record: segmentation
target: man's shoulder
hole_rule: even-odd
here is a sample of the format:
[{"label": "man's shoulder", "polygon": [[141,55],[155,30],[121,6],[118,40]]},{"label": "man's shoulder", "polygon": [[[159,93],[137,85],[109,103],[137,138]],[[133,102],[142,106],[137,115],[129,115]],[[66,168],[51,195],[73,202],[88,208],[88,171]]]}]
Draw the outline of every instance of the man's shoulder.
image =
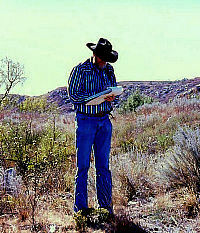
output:
[{"label": "man's shoulder", "polygon": [[109,63],[106,64],[108,65],[106,65],[108,70],[114,72],[114,70],[113,66]]},{"label": "man's shoulder", "polygon": [[86,61],[79,63],[77,66],[73,67],[80,70],[84,70],[82,71],[86,70],[91,69],[91,63],[90,59],[88,59]]}]

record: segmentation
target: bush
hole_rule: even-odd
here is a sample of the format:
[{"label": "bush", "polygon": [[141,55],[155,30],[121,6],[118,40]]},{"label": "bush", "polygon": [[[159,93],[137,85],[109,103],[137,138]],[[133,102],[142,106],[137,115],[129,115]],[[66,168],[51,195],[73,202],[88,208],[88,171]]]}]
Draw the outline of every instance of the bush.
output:
[{"label": "bush", "polygon": [[166,157],[163,163],[161,171],[162,175],[161,178],[164,178],[163,182],[167,182],[168,185],[175,188],[180,187],[186,187],[193,191],[197,194],[200,190],[200,128],[193,129],[188,127],[183,128],[179,127],[175,134],[173,138],[175,144],[173,149]]},{"label": "bush", "polygon": [[[14,123],[3,123],[0,127],[0,135],[1,153],[4,160],[10,160],[15,162],[17,171],[22,177],[23,181],[27,184],[31,182],[33,176],[36,172],[39,177],[46,177],[43,180],[43,185],[39,185],[43,191],[50,189],[51,192],[53,186],[54,189],[71,190],[73,186],[71,183],[72,181],[71,177],[74,173],[70,169],[74,167],[71,160],[70,162],[71,156],[75,155],[74,139],[73,135],[69,132],[63,132],[59,130],[55,127],[51,127],[51,125],[47,125],[46,127],[41,127],[40,130],[34,128],[31,121],[16,124]],[[63,178],[63,174],[69,174],[66,176],[67,184]],[[46,183],[49,182],[49,185]]]},{"label": "bush", "polygon": [[133,111],[136,112],[137,107],[138,107],[146,103],[150,104],[151,102],[152,104],[153,100],[151,97],[143,96],[138,90],[136,91],[129,96],[126,101],[122,102],[121,107],[120,105],[119,111],[120,113],[133,112]]},{"label": "bush", "polygon": [[112,158],[112,168],[113,176],[116,178],[112,179],[117,181],[115,182],[119,182],[119,177],[120,179],[120,184],[116,185],[114,184],[114,188],[116,186],[116,188],[121,190],[121,194],[123,193],[128,202],[129,201],[130,201],[136,197],[140,197],[145,198],[154,195],[154,189],[152,180],[154,179],[154,173],[155,159],[153,156],[149,156],[135,152],[134,153],[133,151],[128,153],[119,155]]}]

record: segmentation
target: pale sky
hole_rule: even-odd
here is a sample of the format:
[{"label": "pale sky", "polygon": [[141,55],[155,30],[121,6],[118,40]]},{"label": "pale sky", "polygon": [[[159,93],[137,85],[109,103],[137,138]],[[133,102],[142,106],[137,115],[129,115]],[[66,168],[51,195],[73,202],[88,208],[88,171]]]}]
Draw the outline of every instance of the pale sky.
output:
[{"label": "pale sky", "polygon": [[0,58],[7,56],[24,65],[27,79],[23,86],[18,85],[13,91],[13,93],[32,95],[37,95],[44,94],[60,86],[66,86],[69,74],[74,66],[90,57],[93,53],[84,45],[88,42],[97,43],[100,37],[106,38],[113,44],[113,49],[118,51],[119,55],[118,61],[114,65],[117,81],[128,80],[175,80],[185,78],[193,78],[200,75],[200,54],[199,50],[200,42],[200,0],[70,0],[0,0]]}]

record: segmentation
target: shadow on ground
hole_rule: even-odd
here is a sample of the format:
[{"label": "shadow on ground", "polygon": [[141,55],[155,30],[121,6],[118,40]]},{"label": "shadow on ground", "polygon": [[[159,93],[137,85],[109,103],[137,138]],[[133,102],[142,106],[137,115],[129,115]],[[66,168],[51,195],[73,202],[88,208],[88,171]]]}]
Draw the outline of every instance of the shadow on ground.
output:
[{"label": "shadow on ground", "polygon": [[124,233],[122,232],[130,233],[128,232],[134,233],[132,232],[137,233],[147,233],[147,231],[146,231],[136,224],[131,221],[128,217],[124,216],[115,216],[113,223],[111,225],[111,230],[110,228],[108,232],[113,233]]},{"label": "shadow on ground", "polygon": [[132,221],[126,216],[115,216],[112,220],[112,221],[106,224],[98,224],[90,225],[89,227],[95,230],[99,230],[100,229],[105,232],[108,233],[144,233],[148,233],[148,232],[138,225],[136,224]]}]

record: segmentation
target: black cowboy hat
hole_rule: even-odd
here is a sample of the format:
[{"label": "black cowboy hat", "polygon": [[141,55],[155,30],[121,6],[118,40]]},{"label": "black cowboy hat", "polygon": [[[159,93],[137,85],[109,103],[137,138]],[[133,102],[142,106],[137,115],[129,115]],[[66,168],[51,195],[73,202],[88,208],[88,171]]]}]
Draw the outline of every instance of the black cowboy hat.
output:
[{"label": "black cowboy hat", "polygon": [[113,63],[117,61],[118,57],[118,53],[116,51],[112,50],[112,46],[110,42],[106,39],[102,38],[100,38],[97,44],[91,43],[87,43],[86,45],[89,49],[93,51],[95,55],[101,59],[106,62],[110,62]]}]

